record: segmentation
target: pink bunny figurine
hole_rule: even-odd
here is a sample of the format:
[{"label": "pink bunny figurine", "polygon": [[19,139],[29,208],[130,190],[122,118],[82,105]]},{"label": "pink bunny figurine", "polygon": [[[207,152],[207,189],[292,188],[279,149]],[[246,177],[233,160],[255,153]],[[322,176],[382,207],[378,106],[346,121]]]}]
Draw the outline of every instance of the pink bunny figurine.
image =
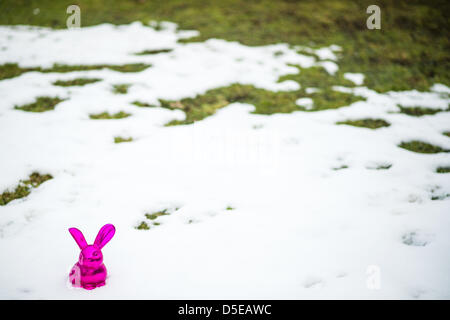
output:
[{"label": "pink bunny figurine", "polygon": [[79,257],[79,261],[75,264],[70,273],[69,279],[73,286],[91,290],[104,285],[106,280],[107,272],[105,265],[103,263],[103,256],[101,250],[112,238],[115,233],[115,227],[111,224],[106,224],[99,231],[93,245],[88,245],[81,231],[75,228],[70,228],[69,231],[75,240],[81,250]]}]

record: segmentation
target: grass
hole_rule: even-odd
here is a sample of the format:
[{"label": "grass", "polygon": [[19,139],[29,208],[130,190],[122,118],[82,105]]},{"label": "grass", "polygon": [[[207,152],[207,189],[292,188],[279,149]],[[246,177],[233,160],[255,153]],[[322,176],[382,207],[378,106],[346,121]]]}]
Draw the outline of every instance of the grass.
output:
[{"label": "grass", "polygon": [[43,112],[51,110],[53,110],[57,104],[65,100],[58,97],[38,97],[34,103],[24,105],[20,106],[15,106],[14,109],[21,110],[29,112]]},{"label": "grass", "polygon": [[[158,217],[168,215],[170,214],[168,209],[166,209],[152,213],[146,213],[145,215],[146,219],[151,220],[153,226],[157,226],[161,225],[161,223],[157,221],[155,221]],[[147,221],[142,221],[137,227],[136,225],[136,229],[141,230],[149,230],[150,228],[149,223],[145,222]],[[179,209],[177,208],[175,208],[175,211]]]},{"label": "grass", "polygon": [[445,166],[447,167],[438,167],[436,170],[437,173],[450,173],[450,166]]},{"label": "grass", "polygon": [[391,168],[392,166],[392,164],[388,164],[384,165],[380,165],[375,168],[377,170],[387,170]]},{"label": "grass", "polygon": [[139,107],[155,107],[157,106],[146,103],[138,101],[135,101],[131,103]]},{"label": "grass", "polygon": [[53,85],[66,87],[71,86],[83,86],[87,84],[95,83],[96,82],[101,81],[101,79],[95,78],[75,78],[77,79],[69,80],[58,80],[54,82],[53,81]]},{"label": "grass", "polygon": [[418,117],[426,115],[431,115],[435,114],[439,112],[445,111],[445,110],[429,108],[420,107],[420,106],[409,107],[405,107],[400,105],[398,105],[400,112],[408,115]]},{"label": "grass", "polygon": [[17,199],[23,198],[29,195],[32,189],[32,188],[36,188],[43,183],[48,180],[54,178],[48,174],[42,175],[37,172],[33,172],[27,180],[21,180],[14,190],[12,191],[7,190],[0,194],[0,205],[5,205],[14,200]]},{"label": "grass", "polygon": [[150,228],[146,222],[144,221],[142,221],[136,228],[136,229],[141,230],[149,230]]},{"label": "grass", "polygon": [[120,119],[125,118],[130,116],[131,114],[121,111],[114,114],[110,114],[107,112],[105,112],[97,114],[91,114],[89,115],[91,119]]},{"label": "grass", "polygon": [[329,74],[323,67],[317,66],[312,67],[308,68],[302,68],[297,65],[291,65],[299,69],[299,73],[295,74],[290,74],[280,77],[279,82],[287,80],[292,80],[300,83],[304,88],[311,87],[330,88],[333,86],[338,86],[355,87],[354,83],[344,78],[342,72],[337,72],[334,76]]},{"label": "grass", "polygon": [[251,85],[232,84],[231,86],[216,88],[208,91],[193,98],[185,98],[178,101],[172,101],[160,100],[161,107],[173,110],[179,109],[185,112],[186,116],[185,120],[174,120],[168,123],[167,126],[186,124],[190,124],[203,119],[214,114],[219,109],[226,106],[231,103],[238,102],[248,103],[255,106],[255,111],[252,113],[269,115],[276,113],[288,113],[301,110],[307,111],[295,103],[298,98],[306,95],[312,98],[314,102],[314,108],[308,111],[317,111],[342,107],[363,99],[350,94],[335,91],[331,89],[307,95],[302,90],[275,92],[263,89],[257,88]]},{"label": "grass", "polygon": [[[425,0],[403,1],[380,0],[376,3],[381,9],[381,30],[370,30],[366,29],[367,7],[373,3],[368,0],[349,1],[327,0],[320,1],[312,0],[297,1],[287,0],[280,1],[262,0],[258,1],[230,0],[215,1],[211,0],[186,0],[158,1],[124,0],[110,6],[106,0],[80,0],[76,2],[82,9],[82,27],[107,22],[115,24],[122,24],[134,21],[167,20],[177,22],[182,29],[195,29],[200,31],[200,36],[186,41],[201,41],[211,38],[218,38],[240,42],[247,45],[264,45],[282,42],[294,45],[302,45],[315,47],[336,44],[343,48],[343,55],[340,62],[341,72],[361,72],[366,75],[365,82],[367,86],[380,92],[411,89],[426,90],[434,83],[450,84],[449,38],[445,30],[450,29],[447,14],[450,5],[444,0],[430,2]],[[2,24],[26,24],[47,26],[55,28],[66,28],[66,7],[74,2],[67,0],[56,1],[50,0],[5,0],[0,2],[0,20]],[[40,14],[34,15],[32,11],[36,7],[40,7]]]},{"label": "grass", "polygon": [[373,129],[381,128],[382,127],[386,127],[390,126],[390,123],[382,119],[375,119],[365,118],[367,119],[352,120],[348,120],[335,123],[339,125],[345,124],[343,125],[348,125]]},{"label": "grass", "polygon": [[114,143],[117,143],[115,144],[120,143],[129,142],[133,141],[133,138],[132,137],[126,138],[121,137],[117,136],[118,137],[114,137]]},{"label": "grass", "polygon": [[164,210],[149,214],[145,214],[145,217],[150,220],[154,220],[161,216],[168,215],[169,215],[168,211],[169,210],[165,209]]},{"label": "grass", "polygon": [[346,165],[342,165],[338,167],[334,167],[331,169],[335,171],[350,168]]},{"label": "grass", "polygon": [[235,208],[231,206],[227,206],[226,209],[228,211],[235,210]]},{"label": "grass", "polygon": [[14,63],[8,63],[6,64],[0,65],[0,80],[16,77],[26,72],[30,72],[32,71],[46,73],[64,73],[78,71],[83,71],[100,70],[105,68],[119,72],[139,72],[145,70],[152,65],[140,63],[120,65],[71,65],[55,64],[50,68],[33,67],[31,68],[21,68],[18,64]]},{"label": "grass", "polygon": [[431,154],[435,153],[446,152],[450,152],[450,150],[446,150],[438,146],[435,146],[431,144],[424,142],[416,140],[412,140],[414,141],[405,142],[401,142],[398,146],[407,150],[419,153]]},{"label": "grass", "polygon": [[113,85],[113,92],[117,94],[125,94],[127,93],[129,88],[132,85],[128,84],[115,84],[117,85]]},{"label": "grass", "polygon": [[442,133],[448,137],[450,137],[450,131],[447,131]]},{"label": "grass", "polygon": [[432,195],[431,200],[435,201],[433,200],[443,200],[449,197],[450,197],[450,194],[441,194],[443,195],[435,196],[433,196]]},{"label": "grass", "polygon": [[156,50],[146,50],[136,53],[136,55],[151,55],[163,53],[168,53],[174,50],[172,49],[160,49]]},{"label": "grass", "polygon": [[17,65],[19,64],[13,63],[5,63],[7,64],[0,65],[0,80],[12,78],[19,76],[24,73],[27,72],[35,71],[39,71],[40,68],[22,68]]}]

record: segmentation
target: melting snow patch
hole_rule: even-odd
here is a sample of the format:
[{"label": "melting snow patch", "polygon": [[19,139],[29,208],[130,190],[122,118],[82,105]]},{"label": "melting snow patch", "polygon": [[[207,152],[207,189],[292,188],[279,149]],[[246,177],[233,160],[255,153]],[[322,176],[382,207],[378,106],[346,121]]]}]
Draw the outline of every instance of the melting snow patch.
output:
[{"label": "melting snow patch", "polygon": [[296,100],[296,104],[303,107],[308,110],[312,109],[313,107],[313,100],[311,98],[307,98],[307,97],[305,98],[300,98]]},{"label": "melting snow patch", "polygon": [[364,75],[360,73],[344,73],[344,78],[356,84],[354,85],[362,85],[364,81]]}]

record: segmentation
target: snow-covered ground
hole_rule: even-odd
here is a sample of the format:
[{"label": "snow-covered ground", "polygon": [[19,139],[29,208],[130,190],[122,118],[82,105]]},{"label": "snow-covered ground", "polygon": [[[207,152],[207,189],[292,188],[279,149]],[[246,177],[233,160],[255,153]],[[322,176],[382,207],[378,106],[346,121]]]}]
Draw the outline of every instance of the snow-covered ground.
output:
[{"label": "snow-covered ground", "polygon": [[[375,298],[450,298],[450,198],[431,201],[432,192],[450,193],[449,175],[435,173],[436,167],[450,165],[449,153],[419,154],[398,147],[399,142],[417,139],[450,149],[450,139],[441,133],[450,129],[450,113],[444,112],[429,116],[412,117],[398,112],[397,104],[444,109],[448,107],[450,88],[437,84],[425,93],[414,91],[379,94],[364,87],[334,88],[368,98],[341,109],[264,116],[251,113],[253,106],[239,103],[231,104],[209,117],[192,125],[165,127],[166,122],[184,117],[184,112],[158,108],[140,108],[130,103],[136,100],[157,104],[159,99],[177,100],[237,82],[271,90],[292,90],[300,87],[293,81],[276,83],[280,75],[298,72],[290,63],[308,67],[320,64],[332,74],[338,69],[337,46],[315,50],[322,61],[298,53],[286,44],[252,47],[217,39],[187,44],[177,43],[177,39],[194,35],[195,31],[179,32],[170,22],[160,32],[133,22],[125,26],[102,25],[74,30],[54,30],[21,26],[0,28],[0,63],[18,63],[23,67],[49,67],[54,64],[105,64],[150,63],[151,67],[139,73],[120,73],[108,69],[66,73],[27,72],[18,77],[0,81],[0,192],[12,188],[34,171],[52,174],[53,178],[32,191],[29,196],[0,207],[0,298],[24,299],[135,298],[156,299],[183,298]],[[90,244],[104,223],[114,223],[118,232],[102,251],[109,274],[107,286],[90,291],[74,289],[67,285],[68,274],[80,251],[66,229],[73,227],[81,228]],[[51,111],[36,113],[15,110],[14,106],[33,102],[38,96],[56,96],[68,98]],[[384,118],[392,126],[375,130],[335,124],[339,120],[369,118]],[[136,230],[136,226],[145,219],[144,214],[163,209],[173,210],[172,214],[157,218],[162,224],[149,230]],[[68,80],[81,77],[99,78],[103,81],[80,87],[59,87],[51,84],[56,80]],[[91,120],[88,114],[104,112],[131,112],[131,117],[117,120]],[[127,95],[113,94],[111,86],[120,83],[132,84]],[[172,52],[146,56],[133,55],[143,50],[169,48]],[[113,144],[114,136],[134,137],[131,143]],[[347,78],[361,85],[364,75],[348,74]],[[378,166],[392,164],[390,170],[372,170]]]}]

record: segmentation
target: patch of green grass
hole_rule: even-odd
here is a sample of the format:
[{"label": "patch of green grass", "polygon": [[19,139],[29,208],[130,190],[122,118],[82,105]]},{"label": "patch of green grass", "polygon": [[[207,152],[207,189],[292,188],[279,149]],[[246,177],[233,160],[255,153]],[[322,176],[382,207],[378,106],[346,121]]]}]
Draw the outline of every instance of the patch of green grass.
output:
[{"label": "patch of green grass", "polygon": [[113,92],[117,94],[125,94],[127,93],[129,88],[132,85],[128,84],[115,84],[117,85],[113,85]]},{"label": "patch of green grass", "polygon": [[120,143],[129,142],[133,141],[133,138],[132,137],[126,138],[121,137],[117,136],[118,137],[114,137],[114,143],[117,143],[115,144]]},{"label": "patch of green grass", "polygon": [[377,170],[387,170],[391,168],[392,166],[392,164],[388,164],[384,165],[380,165],[375,168]]},{"label": "patch of green grass", "polygon": [[42,175],[37,172],[33,172],[29,177],[29,179],[23,181],[24,184],[29,185],[30,185],[35,188],[42,184],[44,182],[53,178],[50,174],[46,174]]},{"label": "patch of green grass", "polygon": [[5,205],[11,201],[17,199],[25,197],[30,194],[32,188],[36,188],[44,182],[48,180],[54,178],[48,174],[42,175],[37,172],[33,172],[27,180],[20,181],[16,188],[12,191],[7,190],[0,194],[0,205]]},{"label": "patch of green grass", "polygon": [[145,217],[150,220],[154,220],[159,217],[161,216],[168,215],[169,215],[168,211],[169,210],[165,209],[164,210],[149,214],[145,214]]},{"label": "patch of green grass", "polygon": [[450,152],[450,150],[446,150],[438,146],[435,146],[431,144],[424,142],[416,140],[412,140],[414,141],[405,142],[401,142],[398,146],[407,150],[419,153],[423,153],[430,154],[444,152]]},{"label": "patch of green grass", "polygon": [[[354,1],[326,0],[321,1],[311,0],[297,1],[289,0],[271,1],[226,0],[218,1],[192,0],[153,1],[125,0],[116,3],[112,6],[105,0],[78,0],[77,3],[86,14],[82,15],[82,26],[89,26],[107,22],[115,24],[122,24],[134,21],[165,20],[173,21],[179,24],[181,29],[193,29],[201,31],[199,36],[185,41],[201,41],[212,38],[218,38],[240,42],[247,45],[264,45],[276,43],[285,43],[315,47],[336,44],[343,48],[343,55],[339,64],[342,72],[360,72],[366,75],[365,85],[380,92],[415,89],[426,90],[434,83],[442,83],[450,87],[450,65],[449,52],[450,40],[447,34],[449,23],[447,15],[449,2],[445,0],[427,1],[423,0],[407,1],[378,0],[376,4],[381,8],[381,30],[369,30],[366,26],[367,14],[366,9],[372,3],[368,0]],[[29,1],[23,0],[5,0],[0,2],[0,20],[2,24],[26,24],[39,25],[57,28],[66,28],[66,8],[73,3],[69,0],[56,1],[52,0]],[[40,13],[34,16],[32,8],[40,7]],[[162,29],[157,24],[154,29]]]},{"label": "patch of green grass", "polygon": [[425,115],[431,115],[435,114],[439,112],[445,111],[445,110],[429,108],[420,107],[420,106],[409,107],[405,107],[400,105],[398,105],[400,112],[411,116],[419,117]]},{"label": "patch of green grass", "polygon": [[342,165],[338,167],[333,167],[332,170],[336,171],[349,168],[347,165]]},{"label": "patch of green grass", "polygon": [[[299,69],[299,73],[281,76],[278,81],[279,82],[290,80],[296,81],[301,85],[301,89],[296,92],[297,98],[302,97],[308,97],[312,99],[314,107],[311,109],[306,109],[303,107],[296,107],[297,111],[299,109],[306,111],[317,111],[329,109],[335,109],[340,107],[349,105],[357,101],[365,100],[365,98],[355,96],[351,94],[340,92],[333,89],[333,86],[338,86],[355,87],[354,83],[344,78],[342,73],[338,71],[335,75],[331,75],[322,67],[301,68],[301,67],[295,65],[293,66]],[[318,92],[307,94],[305,89],[310,87],[321,88]]]},{"label": "patch of green grass", "polygon": [[382,127],[386,127],[390,126],[390,123],[382,119],[375,119],[365,118],[367,119],[351,120],[342,121],[335,123],[339,125],[345,124],[343,125],[348,125],[373,129],[381,128]]},{"label": "patch of green grass", "polygon": [[114,114],[110,114],[107,112],[105,112],[97,114],[91,114],[89,115],[91,119],[120,119],[125,118],[130,116],[131,114],[121,111]]},{"label": "patch of green grass", "polygon": [[305,111],[320,111],[330,109],[336,109],[344,106],[348,106],[355,102],[365,100],[365,98],[346,93],[341,92],[326,88],[327,89],[322,89],[318,92],[315,92],[309,95],[313,100],[314,104],[312,109],[307,109],[303,107],[296,107]]},{"label": "patch of green grass", "polygon": [[431,200],[443,200],[447,198],[448,197],[450,197],[450,194],[441,194],[439,195],[435,195],[431,196]]},{"label": "patch of green grass", "polygon": [[51,110],[53,110],[57,104],[65,100],[58,97],[38,97],[34,103],[24,105],[20,106],[15,106],[14,109],[21,110],[29,112],[43,112]]},{"label": "patch of green grass", "polygon": [[22,68],[17,65],[19,64],[13,63],[8,63],[6,64],[0,65],[0,80],[12,78],[16,77],[26,72],[37,71],[39,71],[39,68]]},{"label": "patch of green grass", "polygon": [[450,131],[449,131],[442,133],[448,137],[450,137]]},{"label": "patch of green grass", "polygon": [[[252,113],[269,115],[276,113],[289,113],[295,111],[307,111],[294,103],[298,98],[303,95],[302,91],[287,91],[275,92],[263,89],[257,88],[251,85],[232,84],[226,87],[216,88],[208,91],[193,98],[185,98],[178,101],[172,101],[160,100],[161,107],[173,110],[179,109],[185,112],[186,116],[186,120],[174,120],[168,123],[167,126],[185,124],[190,124],[203,119],[214,114],[219,109],[226,106],[231,103],[238,102],[248,103],[255,106],[255,111]],[[363,98],[340,92],[325,89],[320,92],[309,95],[314,101],[314,108],[310,111],[316,111],[337,108],[348,105]]]},{"label": "patch of green grass", "polygon": [[37,71],[47,73],[53,72],[60,73],[72,72],[77,71],[88,71],[93,70],[108,69],[116,71],[125,73],[130,72],[139,72],[144,70],[151,66],[151,65],[140,63],[133,63],[135,64],[115,65],[72,65],[54,64],[53,67],[46,69],[41,69]]},{"label": "patch of green grass", "polygon": [[115,71],[125,73],[129,73],[140,72],[152,66],[150,64],[138,63],[133,63],[135,64],[115,65],[105,65],[104,68],[108,68]]},{"label": "patch of green grass", "polygon": [[153,105],[143,102],[137,101],[135,101],[131,103],[139,107],[155,107],[157,106]]},{"label": "patch of green grass", "polygon": [[136,225],[136,229],[141,230],[149,230],[150,228],[146,222],[144,221],[142,221],[137,227]]},{"label": "patch of green grass", "polygon": [[323,67],[319,66],[315,66],[308,68],[303,68],[297,65],[291,65],[299,69],[299,73],[295,74],[288,74],[280,77],[278,81],[279,82],[288,80],[292,80],[300,83],[303,88],[312,87],[320,87],[318,88],[337,86],[353,87],[356,85],[352,82],[344,78],[342,73],[338,71],[335,75],[330,75]]},{"label": "patch of green grass", "polygon": [[24,73],[33,71],[45,73],[64,73],[78,71],[85,71],[98,70],[106,68],[112,70],[125,73],[128,72],[139,72],[145,70],[152,65],[140,63],[120,65],[71,65],[55,64],[50,68],[43,68],[39,67],[25,68],[20,67],[17,63],[9,63],[7,64],[0,65],[0,80],[11,78],[18,76]]},{"label": "patch of green grass", "polygon": [[[169,215],[170,213],[168,209],[165,209],[160,211],[152,213],[146,213],[145,215],[146,219],[151,220],[151,222],[153,226],[157,226],[161,225],[161,222],[157,221],[155,221],[157,218],[162,216]],[[136,227],[136,229],[143,230],[149,230],[150,228],[149,224],[147,222],[143,221]],[[176,208],[175,211],[179,209],[177,208]]]},{"label": "patch of green grass", "polygon": [[235,210],[235,208],[231,206],[227,206],[226,209],[228,211]]},{"label": "patch of green grass", "polygon": [[159,49],[155,50],[146,50],[136,53],[136,55],[151,55],[163,53],[168,53],[174,50],[172,49]]},{"label": "patch of green grass", "polygon": [[100,81],[101,81],[101,79],[95,78],[75,78],[77,79],[69,80],[58,80],[54,82],[53,81],[53,85],[66,87],[71,86],[83,86],[87,84],[94,83]]},{"label": "patch of green grass", "polygon": [[438,167],[436,170],[437,173],[450,173],[450,166],[445,166],[447,167]]}]

